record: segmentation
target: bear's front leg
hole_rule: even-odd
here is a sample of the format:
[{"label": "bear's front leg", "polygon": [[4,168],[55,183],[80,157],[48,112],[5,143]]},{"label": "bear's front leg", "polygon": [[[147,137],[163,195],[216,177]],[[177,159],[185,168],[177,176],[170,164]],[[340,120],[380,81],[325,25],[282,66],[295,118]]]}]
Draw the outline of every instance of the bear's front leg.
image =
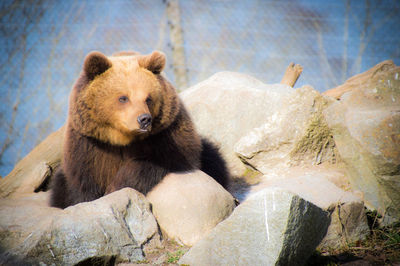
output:
[{"label": "bear's front leg", "polygon": [[115,177],[112,181],[108,186],[106,190],[106,194],[108,194],[121,189],[125,187],[130,187],[146,195],[153,187],[159,183],[162,179],[170,171],[152,162],[143,160],[138,160],[134,161],[132,160],[125,163],[119,170]]}]

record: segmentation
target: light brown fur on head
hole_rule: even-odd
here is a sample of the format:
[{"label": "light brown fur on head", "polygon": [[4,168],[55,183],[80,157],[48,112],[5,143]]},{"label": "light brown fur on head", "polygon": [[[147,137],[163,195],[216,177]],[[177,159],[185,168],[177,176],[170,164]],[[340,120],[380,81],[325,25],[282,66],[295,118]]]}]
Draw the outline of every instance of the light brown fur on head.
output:
[{"label": "light brown fur on head", "polygon": [[[172,86],[159,74],[165,65],[165,56],[159,52],[154,52],[149,55],[122,55],[106,57],[97,51],[88,55],[85,61],[84,70],[76,84],[70,99],[70,115],[73,128],[82,134],[114,145],[126,145],[135,140],[141,139],[150,134],[155,134],[172,123],[179,110],[179,106],[176,94]],[[137,118],[143,114],[150,114],[154,121],[147,131],[141,129]],[[121,96],[128,100],[120,101]]]}]

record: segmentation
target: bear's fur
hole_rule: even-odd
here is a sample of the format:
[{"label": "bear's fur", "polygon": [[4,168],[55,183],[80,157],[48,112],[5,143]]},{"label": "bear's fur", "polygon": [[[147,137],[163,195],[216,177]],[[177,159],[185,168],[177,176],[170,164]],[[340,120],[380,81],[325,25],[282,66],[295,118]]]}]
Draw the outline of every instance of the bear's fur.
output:
[{"label": "bear's fur", "polygon": [[51,206],[62,208],[82,202],[93,200],[124,187],[131,187],[145,194],[161,181],[164,176],[170,172],[188,171],[199,168],[211,176],[224,187],[228,187],[229,177],[225,162],[214,145],[207,140],[199,137],[187,112],[172,85],[160,74],[165,65],[165,55],[156,51],[149,55],[143,55],[132,52],[124,52],[108,57],[98,52],[92,52],[85,59],[83,69],[71,92],[69,103],[69,111],[65,135],[63,161],[53,180],[52,187]]}]

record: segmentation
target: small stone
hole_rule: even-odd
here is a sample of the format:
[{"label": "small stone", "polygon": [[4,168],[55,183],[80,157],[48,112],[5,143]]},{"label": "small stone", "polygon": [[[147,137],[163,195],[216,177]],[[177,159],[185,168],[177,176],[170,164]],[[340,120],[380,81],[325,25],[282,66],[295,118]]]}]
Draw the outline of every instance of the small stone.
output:
[{"label": "small stone", "polygon": [[187,246],[191,246],[206,235],[220,222],[230,215],[235,207],[235,202],[233,197],[220,185],[212,178],[200,170],[184,173],[172,173],[168,175],[151,191],[147,195],[148,200],[152,203],[152,210],[162,230],[172,239]]}]

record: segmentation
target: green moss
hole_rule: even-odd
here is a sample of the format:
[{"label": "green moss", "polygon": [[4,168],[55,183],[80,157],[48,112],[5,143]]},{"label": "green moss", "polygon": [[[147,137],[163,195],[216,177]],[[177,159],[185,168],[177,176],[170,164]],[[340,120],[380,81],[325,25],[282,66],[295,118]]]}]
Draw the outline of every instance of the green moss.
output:
[{"label": "green moss", "polygon": [[242,175],[245,179],[254,179],[259,178],[260,175],[263,175],[258,171],[253,169],[247,168],[246,169]]}]

